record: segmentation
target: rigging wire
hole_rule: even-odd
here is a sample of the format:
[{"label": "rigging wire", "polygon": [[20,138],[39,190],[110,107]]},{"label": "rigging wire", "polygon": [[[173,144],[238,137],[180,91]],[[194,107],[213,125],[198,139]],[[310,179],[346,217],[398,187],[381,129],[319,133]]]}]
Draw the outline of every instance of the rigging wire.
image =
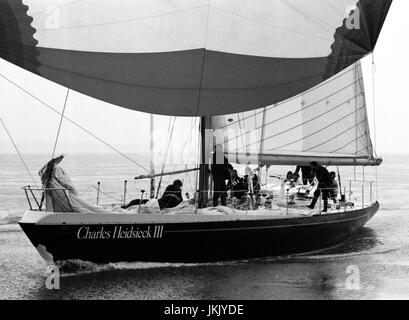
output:
[{"label": "rigging wire", "polygon": [[23,157],[21,152],[19,150],[11,135],[2,118],[0,116],[0,122],[1,122],[4,129],[14,147],[20,158],[28,174],[36,187],[38,186],[37,183],[31,173]]},{"label": "rigging wire", "polygon": [[[69,121],[71,123],[91,136],[103,144],[134,164],[136,166],[142,169],[147,172],[151,172],[150,171],[122,152],[110,144],[106,142],[82,126],[66,116],[63,116],[65,120]],[[44,106],[48,108],[56,113],[60,115],[62,115],[59,111],[52,107],[48,104],[33,94],[29,92],[19,85],[11,80],[0,73],[0,77],[1,77],[18,88],[25,93],[33,98]]]},{"label": "rigging wire", "polygon": [[[163,180],[163,176],[166,164],[166,162],[169,150],[173,135],[174,128],[176,121],[176,117],[171,117],[169,121],[168,130],[168,136],[167,143],[164,156],[162,163],[161,176],[159,180],[156,196],[158,199],[161,186]],[[171,127],[172,120],[173,118],[173,123]]]},{"label": "rigging wire", "polygon": [[[373,108],[373,119],[374,133],[373,131],[374,137],[374,153],[377,158],[377,140],[376,119],[376,93],[375,91],[376,87],[376,83],[375,79],[376,71],[375,56],[373,51],[372,54],[372,78]],[[378,199],[378,168],[379,167],[375,166],[375,198]]]},{"label": "rigging wire", "polygon": [[[189,159],[192,152],[192,140],[193,136],[192,131],[195,129],[197,118],[191,118],[190,129],[189,135],[186,140],[181,150],[180,156],[181,157],[177,159],[180,160],[180,163],[184,163],[183,155],[185,150],[189,144],[189,153],[188,151]],[[186,172],[185,175],[184,180],[188,180],[189,184],[192,189],[191,191],[194,193],[195,186],[192,183],[189,172]],[[179,165],[180,164],[176,163],[173,168],[173,171],[177,171]],[[169,185],[170,184],[172,177],[172,175],[170,175],[168,181]],[[185,163],[185,169],[189,168],[188,167],[188,163]]]},{"label": "rigging wire", "polygon": [[376,120],[376,92],[375,94],[376,85],[375,81],[376,67],[374,53],[372,53],[372,79],[373,107],[373,119],[374,133],[373,131],[374,137],[374,144],[375,154],[377,154],[377,139]]},{"label": "rigging wire", "polygon": [[110,195],[106,192],[105,192],[93,185],[91,185],[92,188],[98,191],[99,191],[99,193],[105,196],[110,199],[116,201],[114,202],[120,203],[123,201],[119,199],[118,199],[113,196]]},{"label": "rigging wire", "polygon": [[246,153],[247,153],[247,147],[243,133],[242,125],[241,124],[240,113],[237,114],[238,119],[239,129],[242,145],[242,146]]},{"label": "rigging wire", "polygon": [[[189,153],[187,154],[191,155],[192,142],[192,138],[193,136],[192,131],[195,127],[196,126],[197,118],[192,118],[191,121],[190,127],[190,131],[189,135],[184,144],[181,150],[180,158],[177,159],[181,161],[182,164],[184,162],[183,157],[184,150],[185,150],[189,143]],[[190,185],[193,189],[192,191],[194,192],[194,185],[193,185],[190,177],[189,172],[185,172],[185,179],[189,181]],[[177,171],[179,164],[175,164],[173,168],[173,171]],[[169,175],[168,183],[170,184],[173,175]],[[186,162],[185,164],[185,168],[186,170],[188,165]],[[158,175],[161,176],[161,174]]]},{"label": "rigging wire", "polygon": [[70,90],[68,87],[67,91],[64,104],[63,111],[62,111],[60,120],[59,125],[57,132],[56,139],[55,141],[53,150],[51,159],[54,159],[55,154],[61,130],[62,124],[63,121],[66,108],[69,95]]},{"label": "rigging wire", "polygon": [[190,131],[189,135],[185,141],[185,142],[181,150],[180,157],[180,161],[183,161],[183,157],[182,157],[184,152],[188,145],[189,145],[189,156],[191,152],[192,136],[192,129],[194,129],[194,122],[192,117],[190,127]]}]

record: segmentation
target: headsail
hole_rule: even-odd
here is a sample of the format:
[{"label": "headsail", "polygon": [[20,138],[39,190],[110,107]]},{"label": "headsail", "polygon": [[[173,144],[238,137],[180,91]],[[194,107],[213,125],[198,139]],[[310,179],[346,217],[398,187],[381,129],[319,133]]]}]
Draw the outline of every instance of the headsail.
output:
[{"label": "headsail", "polygon": [[[95,98],[127,108],[151,113],[181,116],[206,116],[248,111],[277,103],[308,90],[348,67],[374,49],[392,0],[287,0],[273,1],[251,0],[125,0],[111,1],[89,0],[78,1],[34,0],[0,0],[0,57],[48,79]],[[356,5],[357,9],[349,16],[351,7]]]},{"label": "headsail", "polygon": [[371,139],[366,107],[363,79],[361,68],[361,64],[358,62],[332,78],[312,89],[287,101],[278,104],[252,111],[230,115],[213,117],[212,126],[216,134],[227,138],[227,152],[232,160],[238,155],[242,160],[237,162],[249,161],[253,163],[272,164],[306,164],[313,160],[320,160],[320,163],[338,165],[378,165],[380,160],[375,159]]}]

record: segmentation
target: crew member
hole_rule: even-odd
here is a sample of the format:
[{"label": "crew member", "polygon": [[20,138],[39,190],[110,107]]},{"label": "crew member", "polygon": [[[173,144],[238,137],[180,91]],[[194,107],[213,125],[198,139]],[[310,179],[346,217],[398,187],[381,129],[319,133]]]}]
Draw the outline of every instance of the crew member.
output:
[{"label": "crew member", "polygon": [[293,175],[292,184],[294,187],[297,186],[301,185],[303,184],[301,179],[299,173],[295,172]]},{"label": "crew member", "polygon": [[238,176],[238,174],[237,170],[232,170],[231,177],[229,182],[227,185],[227,190],[231,190],[231,196],[236,198],[240,200],[242,197],[246,195],[247,191],[247,185],[244,180],[244,179]]},{"label": "crew member", "polygon": [[233,168],[228,162],[227,158],[224,156],[223,147],[220,143],[215,148],[213,155],[213,162],[211,166],[211,171],[213,179],[213,188],[214,192],[213,197],[213,206],[216,207],[218,206],[220,198],[221,206],[226,206],[227,191],[226,184],[226,180],[230,180],[230,175],[233,169]]},{"label": "crew member", "polygon": [[337,203],[337,201],[339,190],[339,185],[337,180],[336,179],[336,173],[334,172],[330,172],[331,185],[330,186],[330,198],[335,202],[333,203]]},{"label": "crew member", "polygon": [[259,196],[259,192],[260,194],[261,187],[258,175],[256,174],[254,174],[252,178],[253,192],[253,193],[257,199]]},{"label": "crew member", "polygon": [[302,176],[302,181],[304,185],[312,184],[314,179],[314,174],[311,170],[311,167],[309,166],[297,166],[295,173],[299,174],[301,170]]},{"label": "crew member", "polygon": [[290,171],[289,171],[286,176],[285,181],[284,179],[284,183],[290,183],[292,181],[293,177],[293,173]]},{"label": "crew member", "polygon": [[327,212],[328,207],[328,203],[329,191],[331,187],[331,179],[330,174],[327,169],[322,166],[320,166],[317,162],[313,161],[315,162],[311,162],[311,166],[310,168],[318,181],[318,187],[314,194],[314,197],[311,204],[307,207],[313,210],[321,194],[324,204],[324,208],[323,212]]},{"label": "crew member", "polygon": [[182,181],[178,180],[175,180],[172,185],[169,185],[162,196],[158,201],[161,209],[172,208],[177,207],[182,201],[183,203],[182,193],[182,189],[183,185]]}]

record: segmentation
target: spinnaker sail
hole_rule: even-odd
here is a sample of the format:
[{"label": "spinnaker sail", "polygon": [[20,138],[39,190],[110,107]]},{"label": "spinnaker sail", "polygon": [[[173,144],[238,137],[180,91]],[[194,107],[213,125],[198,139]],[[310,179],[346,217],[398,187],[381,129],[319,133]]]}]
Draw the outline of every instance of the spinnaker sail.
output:
[{"label": "spinnaker sail", "polygon": [[308,90],[349,67],[374,49],[392,0],[281,0],[273,1],[251,0],[127,0],[108,1],[94,0],[73,1],[39,0],[0,0],[0,57],[41,76],[89,96],[130,109],[157,114],[180,116],[208,116],[243,112],[272,105]]}]

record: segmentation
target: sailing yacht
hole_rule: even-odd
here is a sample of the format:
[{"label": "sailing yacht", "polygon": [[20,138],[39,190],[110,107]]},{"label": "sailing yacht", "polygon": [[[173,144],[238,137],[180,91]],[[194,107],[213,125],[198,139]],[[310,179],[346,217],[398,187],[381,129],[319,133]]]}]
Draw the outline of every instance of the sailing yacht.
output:
[{"label": "sailing yacht", "polygon": [[[171,210],[161,211],[153,210],[150,204],[141,204],[127,211],[119,208],[104,208],[83,202],[59,167],[63,157],[52,159],[43,170],[41,196],[37,198],[33,187],[24,187],[30,206],[20,221],[20,226],[43,257],[54,261],[77,259],[98,262],[137,261],[174,262],[200,262],[297,255],[325,250],[346,242],[379,211],[379,203],[373,199],[359,206],[342,199],[341,206],[326,213],[301,209],[306,203],[290,204],[287,196],[283,204],[255,204],[250,187],[248,208],[209,207],[211,179],[209,172],[213,146],[221,141],[224,146],[224,153],[231,163],[257,167],[258,172],[275,165],[307,166],[314,160],[324,166],[379,166],[383,161],[377,157],[372,144],[366,105],[361,60],[374,50],[392,0],[318,0],[256,1],[196,0],[192,1],[126,0],[119,2],[88,0],[57,6],[54,19],[46,16],[52,0],[0,0],[1,58],[49,80],[73,90],[120,107],[154,114],[200,118],[199,132],[201,140],[197,170],[199,174],[196,197]],[[153,179],[166,173],[145,175],[136,179],[151,179],[151,195],[155,196]],[[61,121],[66,118],[63,111]]]}]

